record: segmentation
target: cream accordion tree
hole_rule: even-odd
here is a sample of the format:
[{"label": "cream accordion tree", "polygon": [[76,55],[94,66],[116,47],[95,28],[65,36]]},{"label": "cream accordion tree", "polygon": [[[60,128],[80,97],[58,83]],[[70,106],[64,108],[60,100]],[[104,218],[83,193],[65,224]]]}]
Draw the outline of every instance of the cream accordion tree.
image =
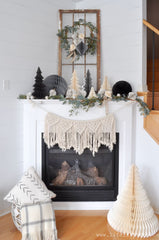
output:
[{"label": "cream accordion tree", "polygon": [[89,99],[93,98],[97,98],[97,96],[93,87],[92,86],[89,94],[87,98]]},{"label": "cream accordion tree", "polygon": [[107,93],[111,94],[112,90],[109,82],[107,76],[105,76],[104,80],[98,93],[99,94],[103,95],[104,94],[109,94]]},{"label": "cream accordion tree", "polygon": [[77,75],[75,69],[72,74],[71,83],[69,88],[66,94],[66,98],[75,98],[79,95],[80,91],[80,84],[79,86]]},{"label": "cream accordion tree", "polygon": [[142,185],[139,177],[139,173],[137,168],[134,164],[130,170],[128,178],[124,188],[122,192],[118,196],[113,208],[109,212],[107,217],[108,221],[112,228],[119,232],[132,236],[143,237],[149,237],[155,234],[159,229],[159,225],[157,217],[156,217],[152,208],[150,205],[150,202],[144,189]]},{"label": "cream accordion tree", "polygon": [[70,89],[74,90],[76,93],[77,96],[80,90],[80,84],[79,86],[77,75],[75,69],[74,72],[72,74],[71,82]]},{"label": "cream accordion tree", "polygon": [[111,91],[111,87],[109,81],[108,83],[108,78],[106,75],[105,78],[101,86],[101,89],[107,91]]}]

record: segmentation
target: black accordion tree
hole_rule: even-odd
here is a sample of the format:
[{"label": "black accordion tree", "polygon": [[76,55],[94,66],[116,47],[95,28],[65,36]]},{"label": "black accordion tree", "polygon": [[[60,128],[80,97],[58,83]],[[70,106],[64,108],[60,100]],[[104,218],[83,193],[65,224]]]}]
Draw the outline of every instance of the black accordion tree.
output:
[{"label": "black accordion tree", "polygon": [[43,82],[43,76],[40,74],[42,73],[40,67],[38,67],[37,71],[37,75],[35,77],[35,84],[33,86],[33,92],[32,94],[35,99],[44,99],[45,97],[45,86]]}]

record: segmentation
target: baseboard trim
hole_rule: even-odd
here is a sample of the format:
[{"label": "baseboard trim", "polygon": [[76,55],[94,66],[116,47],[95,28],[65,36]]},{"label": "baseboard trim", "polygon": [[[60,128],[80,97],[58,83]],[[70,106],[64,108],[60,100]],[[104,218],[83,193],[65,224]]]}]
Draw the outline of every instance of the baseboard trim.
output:
[{"label": "baseboard trim", "polygon": [[8,211],[1,214],[0,213],[0,217],[2,217],[12,212],[10,210]]},{"label": "baseboard trim", "polygon": [[54,209],[57,210],[108,210],[112,208],[114,202],[54,202]]}]

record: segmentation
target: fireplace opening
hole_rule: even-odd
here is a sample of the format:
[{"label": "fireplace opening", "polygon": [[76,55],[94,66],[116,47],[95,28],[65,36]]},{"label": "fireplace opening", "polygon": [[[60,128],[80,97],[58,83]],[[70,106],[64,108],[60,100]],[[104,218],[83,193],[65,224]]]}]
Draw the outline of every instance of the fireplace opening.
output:
[{"label": "fireplace opening", "polygon": [[115,201],[118,193],[118,172],[119,150],[119,133],[116,133],[116,143],[112,152],[106,146],[102,145],[97,152],[94,157],[89,149],[85,149],[82,155],[80,155],[75,152],[74,149],[63,151],[56,145],[49,149],[45,143],[42,135],[42,178],[48,188],[49,189],[56,193],[56,197],[54,201]]}]

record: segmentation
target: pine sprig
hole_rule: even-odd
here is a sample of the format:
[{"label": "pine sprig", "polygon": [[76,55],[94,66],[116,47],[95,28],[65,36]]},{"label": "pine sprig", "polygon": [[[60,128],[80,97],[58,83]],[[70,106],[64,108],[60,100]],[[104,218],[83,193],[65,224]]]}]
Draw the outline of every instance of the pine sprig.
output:
[{"label": "pine sprig", "polygon": [[55,99],[63,101],[66,100],[64,96],[62,95],[57,95],[53,96],[49,96],[48,99]]}]

